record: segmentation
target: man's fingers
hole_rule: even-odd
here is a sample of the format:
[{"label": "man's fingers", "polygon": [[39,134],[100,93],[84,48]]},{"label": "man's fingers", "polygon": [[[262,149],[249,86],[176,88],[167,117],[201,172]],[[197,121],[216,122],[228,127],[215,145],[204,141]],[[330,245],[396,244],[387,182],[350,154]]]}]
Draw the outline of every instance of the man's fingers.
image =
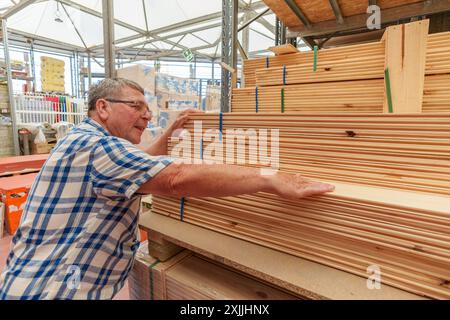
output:
[{"label": "man's fingers", "polygon": [[185,115],[197,113],[204,113],[203,111],[196,109],[191,108],[187,109],[180,113],[180,115],[184,116]]},{"label": "man's fingers", "polygon": [[302,196],[305,196],[318,195],[334,191],[335,187],[332,185],[326,183],[316,182],[309,182],[304,188],[301,192]]}]

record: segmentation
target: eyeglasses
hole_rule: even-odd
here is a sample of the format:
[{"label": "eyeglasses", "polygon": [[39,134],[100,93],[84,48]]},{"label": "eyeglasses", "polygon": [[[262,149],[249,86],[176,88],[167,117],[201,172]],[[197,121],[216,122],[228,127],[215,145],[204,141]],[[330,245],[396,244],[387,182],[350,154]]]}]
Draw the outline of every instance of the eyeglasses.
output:
[{"label": "eyeglasses", "polygon": [[107,98],[109,99],[104,99],[107,101],[113,103],[122,103],[127,105],[137,110],[143,115],[144,115],[148,112],[150,116],[152,116],[152,112],[149,108],[148,104],[146,102],[140,101],[125,100],[111,99]]}]

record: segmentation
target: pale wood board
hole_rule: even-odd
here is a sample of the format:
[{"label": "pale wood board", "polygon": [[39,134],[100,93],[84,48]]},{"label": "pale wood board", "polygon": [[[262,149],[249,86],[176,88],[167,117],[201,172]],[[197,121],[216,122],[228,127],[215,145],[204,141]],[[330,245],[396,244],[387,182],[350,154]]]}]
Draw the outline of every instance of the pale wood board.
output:
[{"label": "pale wood board", "polygon": [[394,299],[404,300],[423,299],[425,298],[385,285],[379,290],[367,290],[366,279],[345,272],[274,250],[260,246],[212,231],[201,228],[156,214],[150,213],[142,216],[140,220],[140,226],[147,230],[159,232],[164,235],[166,239],[200,254],[275,285],[286,289],[307,298],[314,299]]}]

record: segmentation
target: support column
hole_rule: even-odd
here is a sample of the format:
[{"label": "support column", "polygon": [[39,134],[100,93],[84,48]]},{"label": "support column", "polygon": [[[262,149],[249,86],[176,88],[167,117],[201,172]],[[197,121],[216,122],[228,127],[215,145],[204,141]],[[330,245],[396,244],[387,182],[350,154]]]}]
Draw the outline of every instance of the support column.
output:
[{"label": "support column", "polygon": [[2,28],[4,49],[4,53],[7,76],[8,89],[10,104],[10,109],[13,135],[14,151],[17,156],[20,155],[20,151],[18,133],[17,121],[15,105],[13,90],[12,77],[10,61],[9,49],[8,42],[8,37],[7,20],[2,18]]},{"label": "support column", "polygon": [[88,61],[87,63],[88,67],[88,84],[89,88],[91,87],[92,83],[92,79],[91,62],[91,54],[89,51],[88,55],[88,59],[87,57]]},{"label": "support column", "polygon": [[[237,32],[238,4],[238,0],[222,0],[222,62],[236,71],[237,61]],[[231,90],[233,86],[232,75],[229,69],[223,68],[221,82],[222,86],[221,95],[221,112],[230,112],[230,104]]]},{"label": "support column", "polygon": [[[249,26],[246,26],[242,31],[242,47],[246,54],[247,53],[249,52],[249,38],[250,30]],[[244,21],[248,21],[250,19],[251,15],[252,14],[247,13],[245,14],[244,15]]]},{"label": "support column", "polygon": [[284,24],[277,18],[276,17],[275,30],[275,46],[282,45],[286,43],[286,28]]},{"label": "support column", "polygon": [[114,16],[113,1],[107,0],[102,0],[103,24],[104,53],[105,61],[105,78],[115,78],[115,61],[114,38]]}]

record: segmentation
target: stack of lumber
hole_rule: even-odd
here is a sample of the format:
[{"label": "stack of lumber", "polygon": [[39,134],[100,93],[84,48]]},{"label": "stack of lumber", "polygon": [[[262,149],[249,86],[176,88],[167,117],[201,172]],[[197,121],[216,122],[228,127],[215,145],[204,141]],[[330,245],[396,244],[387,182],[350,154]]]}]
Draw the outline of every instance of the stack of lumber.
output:
[{"label": "stack of lumber", "polygon": [[148,254],[147,242],[143,242],[139,248],[133,268],[130,273],[129,282],[130,298],[138,300],[207,300],[211,299],[218,300],[290,300],[298,298],[282,291],[230,270],[224,266],[195,255],[188,250],[184,250],[167,261],[161,262]]},{"label": "stack of lumber", "polygon": [[[256,87],[233,89],[232,102],[232,112],[257,112],[268,112],[279,113],[283,111],[287,113],[315,112],[320,113],[340,112],[359,113],[383,113],[384,79],[374,79],[372,80],[315,83],[281,86],[258,87],[258,107],[256,103]],[[423,108],[422,113],[445,112],[450,112],[450,74],[426,76],[424,85]],[[284,95],[284,110],[282,110],[282,95]]]},{"label": "stack of lumber", "polygon": [[282,112],[282,90],[284,90],[284,112],[288,113],[297,112],[338,112],[343,111],[352,112],[375,113],[381,113],[383,109],[383,100],[384,84],[382,79],[376,79],[363,82],[352,81],[315,83],[283,86],[278,86],[258,87],[258,93],[256,94],[256,88],[233,89],[232,100],[232,112],[256,112],[256,95],[258,96],[258,112],[269,112],[278,113]]},{"label": "stack of lumber", "polygon": [[[241,114],[223,114],[224,143],[227,142],[226,130],[230,128],[257,129],[280,128],[280,171],[301,173],[308,177],[331,182],[337,186],[333,194],[291,202],[268,194],[259,194],[217,199],[185,199],[183,221],[269,247],[365,277],[369,266],[376,265],[381,269],[382,282],[427,297],[445,299],[450,298],[450,158],[450,114],[378,115],[365,114],[357,115],[334,114],[326,115],[277,115],[260,113],[257,117]],[[153,211],[180,220],[180,200],[163,197],[154,197]],[[217,115],[194,116],[194,120],[203,120],[203,130],[218,129],[219,119]],[[193,132],[193,122],[185,127]]]},{"label": "stack of lumber", "polygon": [[[450,74],[442,74],[440,75],[428,76],[425,78],[424,89],[423,103],[422,108],[422,112],[426,113],[441,112],[450,112]],[[450,53],[450,47],[448,50]]]},{"label": "stack of lumber", "polygon": [[157,235],[164,239],[219,263],[264,282],[292,293],[304,299],[321,300],[385,300],[389,299],[396,300],[426,300],[427,298],[384,284],[378,290],[367,290],[367,277],[363,277],[290,254],[286,253],[212,230],[155,213],[147,213],[140,216],[139,226],[149,234]]},{"label": "stack of lumber", "polygon": [[[244,61],[243,72],[245,80],[245,88],[233,89],[232,100],[232,112],[241,112],[367,112],[378,113],[383,111],[383,105],[385,94],[384,72],[386,67],[386,54],[385,41],[321,50],[317,51],[316,68],[314,72],[314,55],[312,51]],[[450,101],[449,97],[450,85],[449,79],[450,75],[450,32],[428,35],[425,62],[425,72],[423,112],[433,112],[450,111]]]}]

